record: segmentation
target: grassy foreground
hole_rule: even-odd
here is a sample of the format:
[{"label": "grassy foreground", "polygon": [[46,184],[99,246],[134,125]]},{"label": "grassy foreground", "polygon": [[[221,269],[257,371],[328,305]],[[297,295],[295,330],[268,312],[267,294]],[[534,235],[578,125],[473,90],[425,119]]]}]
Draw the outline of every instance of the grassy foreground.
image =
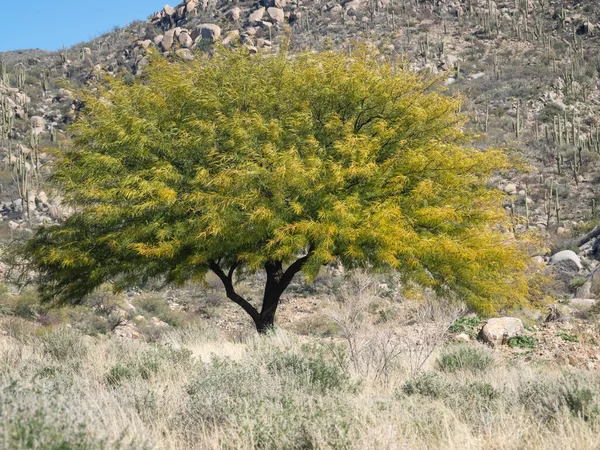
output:
[{"label": "grassy foreground", "polygon": [[420,374],[411,374],[411,352],[394,359],[380,339],[363,343],[367,350],[359,358],[369,357],[371,370],[358,370],[365,361],[357,361],[339,344],[327,339],[302,337],[281,331],[265,336],[252,336],[233,342],[213,328],[178,329],[164,334],[156,344],[105,335],[90,337],[65,326],[42,332],[25,327],[16,318],[5,336],[0,336],[0,447],[8,449],[32,448],[51,449],[191,449],[371,449],[482,448],[505,449],[562,448],[592,449],[600,447],[600,378],[597,372],[565,370],[520,360],[502,360],[480,345],[448,343],[435,353]]}]

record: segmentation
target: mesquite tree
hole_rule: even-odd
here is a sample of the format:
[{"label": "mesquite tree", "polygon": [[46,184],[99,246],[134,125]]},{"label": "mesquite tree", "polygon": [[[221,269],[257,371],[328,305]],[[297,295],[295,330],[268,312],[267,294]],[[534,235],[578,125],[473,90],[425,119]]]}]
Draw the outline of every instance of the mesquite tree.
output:
[{"label": "mesquite tree", "polygon": [[[261,333],[272,326],[281,296],[300,270],[310,279],[322,266],[338,258],[347,268],[358,264],[376,270],[392,269],[401,272],[406,286],[427,286],[442,294],[458,295],[476,309],[488,311],[524,300],[528,294],[524,271],[527,258],[500,226],[508,219],[501,205],[502,194],[485,186],[490,174],[510,165],[501,150],[471,148],[461,128],[460,101],[441,92],[441,81],[403,69],[398,62],[384,62],[364,49],[349,56],[334,52],[268,55],[250,55],[244,50],[217,49],[212,55],[197,53],[194,61],[169,61],[154,54],[147,70],[132,84],[111,77],[80,93],[84,107],[71,131],[72,143],[56,164],[55,183],[76,211],[63,224],[41,228],[24,249],[38,272],[42,298],[62,302],[77,302],[102,283],[111,281],[117,290],[157,277],[167,282],[201,281],[209,270],[220,277],[228,297],[246,311]],[[267,272],[262,305],[256,305],[236,292],[235,281],[238,270]]]}]

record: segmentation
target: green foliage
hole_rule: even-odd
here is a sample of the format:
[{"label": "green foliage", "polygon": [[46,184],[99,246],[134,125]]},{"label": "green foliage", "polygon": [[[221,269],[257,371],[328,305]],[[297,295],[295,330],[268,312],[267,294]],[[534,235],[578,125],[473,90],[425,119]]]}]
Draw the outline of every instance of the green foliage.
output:
[{"label": "green foliage", "polygon": [[576,276],[570,280],[568,285],[570,290],[573,292],[575,292],[586,283],[587,279],[586,277]]},{"label": "green foliage", "polygon": [[434,372],[427,372],[407,381],[402,387],[402,392],[407,395],[413,395],[417,394],[430,397],[440,397],[445,394],[448,385],[443,381],[439,375]]},{"label": "green foliage", "polygon": [[332,361],[325,353],[322,348],[314,345],[303,346],[301,354],[289,352],[280,350],[274,351],[267,366],[270,371],[284,376],[289,375],[305,379],[311,385],[323,391],[334,390],[346,390],[351,387],[350,378],[347,366],[341,365],[336,361]]},{"label": "green foliage", "polygon": [[182,326],[185,320],[185,315],[178,311],[174,311],[170,309],[168,304],[164,297],[159,295],[147,294],[138,296],[133,302],[134,306],[140,310],[140,312],[150,317],[156,317],[170,325],[175,326]]},{"label": "green foliage", "polygon": [[527,348],[531,349],[535,348],[537,344],[537,340],[532,336],[523,335],[521,336],[517,336],[510,339],[507,346],[514,348]]},{"label": "green foliage", "polygon": [[216,49],[213,55],[198,54],[193,62],[172,62],[155,55],[140,80],[108,78],[80,95],[85,106],[72,130],[73,147],[66,149],[57,163],[54,180],[77,211],[61,226],[42,227],[24,249],[40,274],[39,285],[43,299],[76,302],[102,283],[114,279],[116,290],[158,277],[177,282],[202,279],[214,262],[253,271],[272,263],[291,263],[304,253],[307,257],[300,267],[310,277],[316,276],[320,267],[338,257],[346,267],[367,265],[375,269],[397,269],[407,281],[434,288],[440,294],[456,293],[476,310],[489,312],[527,299],[526,255],[496,226],[507,222],[500,192],[486,188],[486,181],[495,171],[511,167],[506,157],[500,150],[468,147],[457,98],[445,96],[438,81],[378,60],[364,49],[349,57],[336,52],[306,53],[290,59],[283,51],[279,56],[249,55],[246,50]]},{"label": "green foliage", "polygon": [[476,327],[480,324],[482,320],[478,317],[463,317],[458,319],[450,326],[448,330],[453,333],[460,333],[465,332],[469,333],[473,331],[475,327]]},{"label": "green foliage", "polygon": [[[149,449],[151,445],[140,442],[123,442],[126,429],[120,438],[109,440],[101,428],[92,429],[88,428],[89,410],[76,410],[72,407],[73,397],[64,396],[57,387],[48,382],[29,385],[15,381],[0,384],[0,407],[3,419],[0,434],[4,448],[17,449],[87,450],[100,450],[108,448],[122,448]],[[77,397],[83,396],[83,392],[71,392]]]},{"label": "green foliage", "polygon": [[[267,373],[262,371],[264,367],[260,362],[255,365],[222,359],[216,359],[199,370],[195,379],[187,388],[189,398],[185,409],[179,416],[184,426],[194,429],[236,423],[244,424],[236,428],[235,437],[225,438],[226,448],[249,447],[259,449],[268,449],[351,448],[350,429],[354,412],[349,404],[332,389],[324,396],[319,384],[323,381],[332,379],[328,376],[319,375],[314,380],[317,384],[307,383],[306,374],[314,372],[309,363],[287,357],[282,357],[282,353],[277,352],[271,356],[271,363],[267,362]],[[313,387],[320,387],[314,393]]]},{"label": "green foliage", "polygon": [[584,420],[597,419],[600,415],[600,406],[596,387],[582,384],[575,376],[564,374],[561,380],[538,380],[522,386],[518,393],[519,402],[527,408],[535,412],[541,420],[552,421],[556,419],[561,410],[566,409],[574,416],[583,418]]},{"label": "green foliage", "polygon": [[3,314],[7,315],[11,315],[24,318],[25,319],[36,319],[40,314],[44,313],[44,309],[41,307],[39,297],[34,290],[26,290],[16,295],[11,295],[7,293],[2,294],[4,298],[3,303]]},{"label": "green foliage", "polygon": [[456,350],[452,350],[440,356],[440,357],[437,361],[437,365],[440,370],[446,372],[466,371],[477,372],[481,372],[490,368],[494,362],[494,358],[485,350],[473,347],[464,347],[462,346]]},{"label": "green foliage", "polygon": [[579,342],[579,338],[575,335],[567,333],[558,333],[557,336],[562,338],[565,341],[569,342],[573,342],[577,343]]},{"label": "green foliage", "polygon": [[128,367],[120,364],[117,364],[112,367],[106,375],[105,379],[107,384],[115,386],[121,384],[125,380],[133,378],[134,374],[132,370]]}]

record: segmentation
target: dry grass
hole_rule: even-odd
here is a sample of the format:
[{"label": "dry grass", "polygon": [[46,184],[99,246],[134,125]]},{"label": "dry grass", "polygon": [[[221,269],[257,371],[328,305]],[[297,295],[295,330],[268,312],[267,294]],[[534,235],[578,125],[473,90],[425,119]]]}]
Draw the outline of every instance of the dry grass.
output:
[{"label": "dry grass", "polygon": [[[17,297],[10,309],[24,313],[0,319],[0,323],[0,376],[0,449],[17,449],[283,449],[517,449],[600,449],[600,375],[594,371],[562,370],[555,365],[506,357],[477,343],[461,344],[445,341],[447,328],[462,311],[460,306],[426,299],[416,303],[381,296],[382,284],[358,271],[318,303],[324,324],[334,324],[331,335],[278,331],[264,337],[238,330],[227,335],[210,320],[186,320],[181,328],[166,327],[149,342],[98,333],[90,337],[89,326],[43,325],[28,318],[29,310],[38,315],[34,300],[27,296]],[[154,298],[140,297],[135,303],[168,315]],[[291,303],[284,305],[287,326],[300,309]]]},{"label": "dry grass", "polygon": [[[17,335],[0,337],[0,446],[4,448],[44,448],[275,449],[279,448],[352,449],[428,449],[435,448],[478,449],[599,448],[599,376],[591,372],[561,372],[554,368],[523,362],[506,362],[479,346],[448,344],[434,354],[429,369],[411,377],[409,363],[401,356],[387,370],[386,378],[356,370],[345,347],[330,340],[302,337],[281,331],[262,337],[251,336],[243,342],[231,342],[213,328],[171,331],[152,344],[109,336],[90,337],[65,327],[42,333],[24,328]],[[371,335],[366,345],[378,345]],[[374,353],[378,349],[366,347],[364,353]],[[449,367],[458,357],[460,364]]]}]

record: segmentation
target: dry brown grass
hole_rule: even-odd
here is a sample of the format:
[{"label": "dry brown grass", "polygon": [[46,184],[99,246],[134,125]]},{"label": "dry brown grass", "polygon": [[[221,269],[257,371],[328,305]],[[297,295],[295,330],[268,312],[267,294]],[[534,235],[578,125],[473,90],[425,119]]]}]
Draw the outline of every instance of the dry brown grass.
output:
[{"label": "dry brown grass", "polygon": [[[32,330],[0,338],[0,445],[4,448],[117,448],[204,449],[305,448],[328,449],[433,449],[547,449],[565,448],[591,449],[600,447],[598,408],[600,379],[596,373],[578,371],[562,372],[557,368],[518,361],[507,362],[494,355],[490,369],[472,368],[444,371],[438,369],[439,354],[456,352],[465,345],[449,344],[437,349],[424,371],[412,376],[405,349],[382,378],[374,371],[357,370],[341,346],[329,339],[302,337],[281,331],[265,337],[250,336],[243,342],[232,342],[215,329],[207,327],[203,330],[179,330],[165,334],[161,342],[151,344],[109,336],[89,337],[63,327],[48,333]],[[362,352],[375,355],[377,343],[371,334]],[[477,344],[465,347],[478,352],[485,351]]]}]

